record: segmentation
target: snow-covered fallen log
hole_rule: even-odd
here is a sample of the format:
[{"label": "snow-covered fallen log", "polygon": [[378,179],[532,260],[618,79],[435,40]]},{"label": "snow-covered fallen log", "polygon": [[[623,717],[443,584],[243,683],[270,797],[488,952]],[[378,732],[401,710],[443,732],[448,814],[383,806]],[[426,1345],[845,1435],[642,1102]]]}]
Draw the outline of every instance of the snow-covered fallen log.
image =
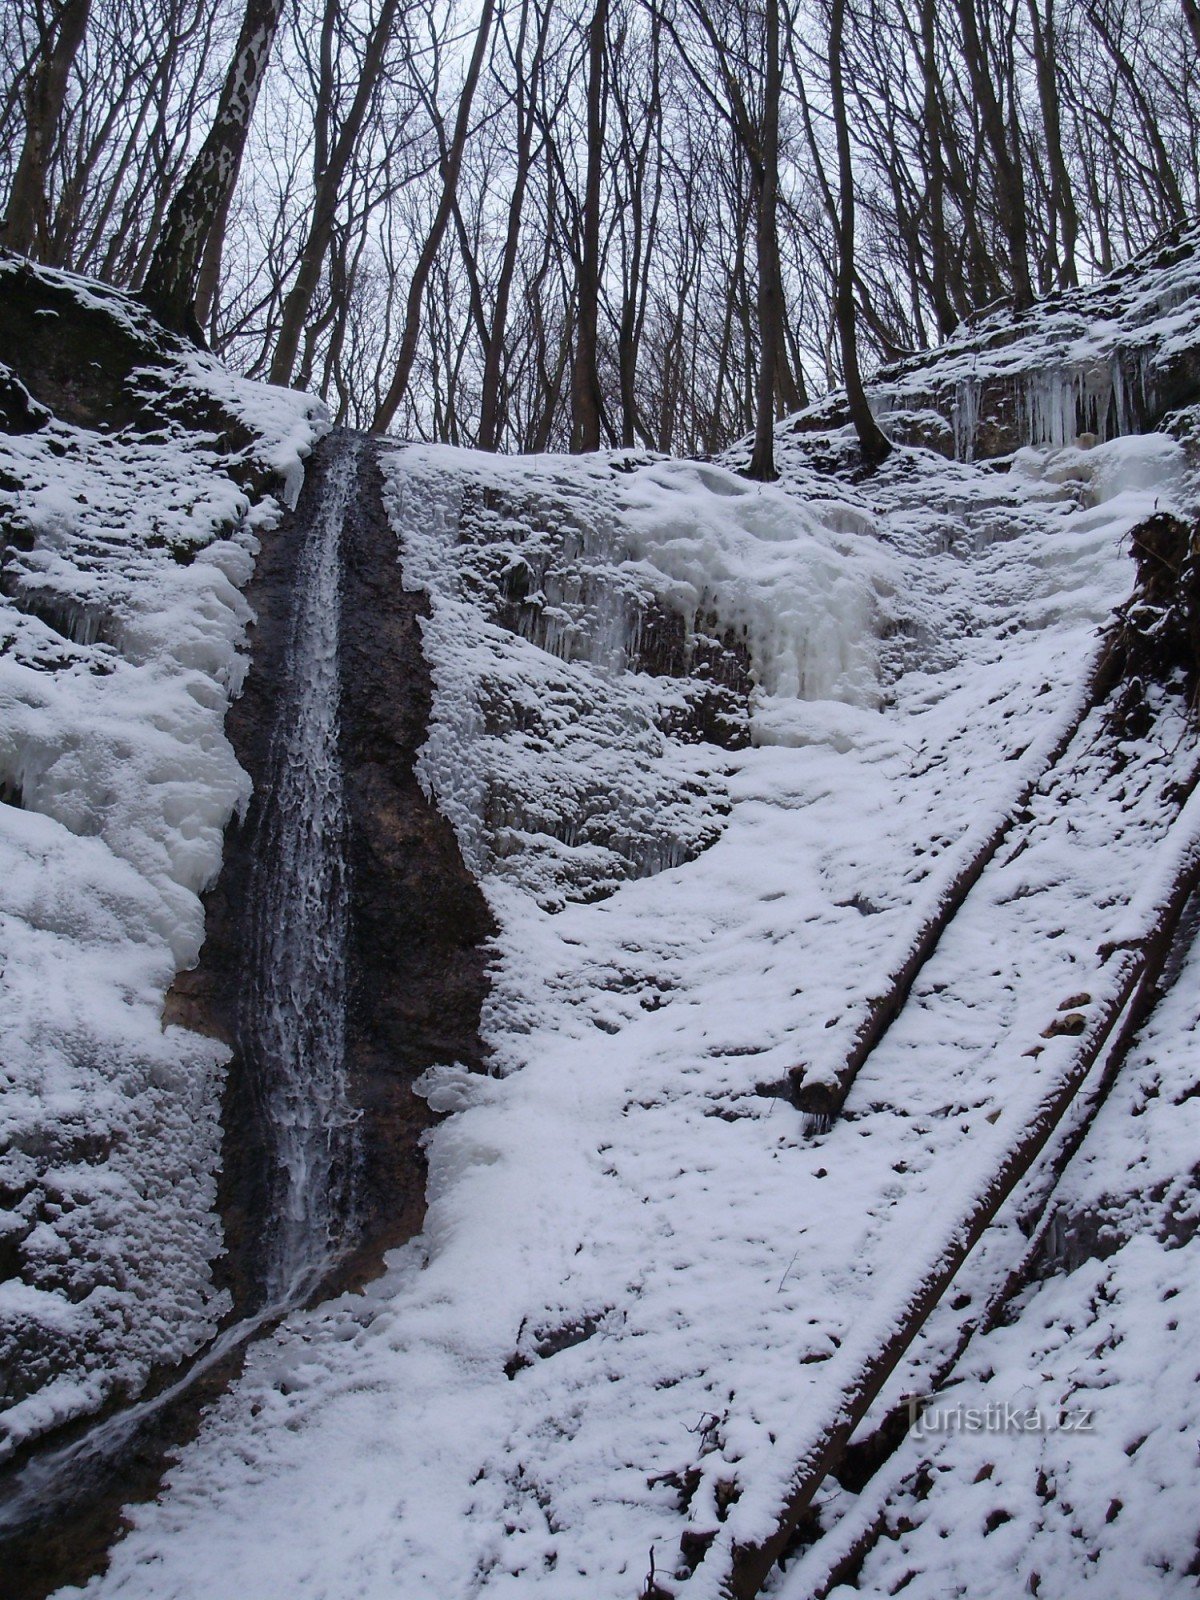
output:
[{"label": "snow-covered fallen log", "polygon": [[[782,1451],[794,1465],[771,1486],[758,1483],[752,1502],[735,1504],[694,1575],[680,1590],[692,1600],[752,1600],[788,1543],[802,1517],[866,1411],[1008,1196],[1045,1146],[1104,1049],[1122,1049],[1152,1003],[1154,988],[1185,906],[1200,884],[1200,795],[1194,787],[1150,867],[1145,888],[1102,955],[1107,957],[1104,989],[1091,1000],[1086,1030],[1070,1041],[1051,1024],[1031,1051],[1051,1057],[1051,1070],[1039,1073],[1036,1095],[1002,1115],[976,1169],[957,1194],[944,1196],[938,1215],[914,1249],[915,1271],[898,1271],[826,1369],[829,1396]],[[1012,1052],[1020,1041],[1010,1038],[996,1048]]]},{"label": "snow-covered fallen log", "polygon": [[940,872],[930,897],[932,904],[903,939],[904,955],[891,968],[885,988],[856,1005],[857,1023],[841,1060],[806,1062],[791,1069],[792,1097],[797,1107],[815,1119],[827,1121],[839,1113],[861,1067],[903,1007],[920,972],[931,957],[945,931],[1011,831],[1035,791],[1066,752],[1087,717],[1111,690],[1118,670],[1112,627],[1104,630],[1089,667],[1052,722],[1019,759],[1017,779],[1009,799],[998,814],[972,826],[956,852],[955,860]]}]

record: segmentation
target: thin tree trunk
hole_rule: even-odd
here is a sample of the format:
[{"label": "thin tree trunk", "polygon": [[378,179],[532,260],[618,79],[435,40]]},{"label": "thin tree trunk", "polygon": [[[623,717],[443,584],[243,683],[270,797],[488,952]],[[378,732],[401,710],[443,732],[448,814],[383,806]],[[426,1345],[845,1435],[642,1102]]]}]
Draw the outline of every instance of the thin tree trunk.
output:
[{"label": "thin tree trunk", "polygon": [[946,173],[942,152],[942,120],[940,110],[936,41],[936,0],[922,0],[921,16],[922,32],[921,62],[924,88],[925,132],[929,147],[928,190],[930,225],[930,267],[931,293],[939,332],[944,340],[953,333],[959,320],[949,293],[949,253],[945,216]]},{"label": "thin tree trunk", "polygon": [[501,374],[511,292],[517,265],[524,203],[532,162],[532,142],[535,122],[534,103],[553,5],[548,0],[542,18],[528,77],[528,102],[522,103],[519,67],[530,0],[524,1],[516,50],[518,134],[514,182],[508,210],[506,234],[490,329],[486,342],[481,387],[478,449],[492,451],[497,448],[501,421]]},{"label": "thin tree trunk", "polygon": [[252,118],[282,12],[283,0],[248,0],[240,33],[220,96],[213,124],[171,205],[141,289],[141,298],[164,324],[202,342],[195,306],[200,270],[212,231],[225,210],[237,178]]},{"label": "thin tree trunk", "polygon": [[760,350],[756,390],[755,435],[748,475],[759,481],[771,481],[777,476],[774,462],[775,388],[782,334],[783,305],[778,240],[778,174],[779,102],[781,89],[779,0],[765,0],[765,64],[763,116],[756,174],[758,194],[756,241],[758,277],[757,304]]},{"label": "thin tree trunk", "polygon": [[995,173],[997,208],[1008,249],[1015,310],[1024,311],[1033,304],[1034,296],[1029,267],[1028,236],[1024,189],[1019,154],[1009,144],[1009,132],[979,31],[976,13],[977,0],[958,0],[957,6],[968,70],[982,122],[984,136],[992,157]]},{"label": "thin tree trunk", "polygon": [[484,0],[473,49],[459,103],[454,132],[443,169],[443,189],[439,205],[414,269],[406,304],[406,314],[396,366],[390,386],[378,406],[372,424],[372,432],[383,433],[390,427],[407,389],[417,351],[424,294],[446,227],[452,215],[465,145],[469,130],[471,108],[488,47],[496,0]]},{"label": "thin tree trunk", "polygon": [[211,338],[213,317],[217,306],[217,298],[221,275],[225,241],[237,176],[235,171],[233,184],[229,187],[208,238],[199,268],[195,301],[195,318],[206,338]]},{"label": "thin tree trunk", "polygon": [[1050,171],[1050,239],[1054,241],[1056,221],[1061,229],[1062,251],[1055,265],[1058,287],[1073,287],[1078,285],[1076,258],[1079,223],[1070,176],[1062,146],[1060,104],[1058,85],[1058,45],[1053,0],[1045,0],[1045,18],[1039,15],[1038,0],[1028,0],[1034,58]]},{"label": "thin tree trunk", "polygon": [[1181,220],[1186,212],[1181,190],[1173,168],[1170,155],[1160,129],[1156,110],[1144,92],[1134,65],[1126,54],[1112,28],[1099,0],[1088,0],[1087,15],[1138,111],[1144,133],[1154,155],[1154,171],[1161,194],[1173,222]]},{"label": "thin tree trunk", "polygon": [[47,230],[45,177],[65,98],[70,71],[85,35],[91,0],[64,0],[53,39],[30,79],[26,103],[26,136],[16,168],[0,235],[0,244],[25,255],[42,251]]},{"label": "thin tree trunk", "polygon": [[352,103],[326,162],[319,162],[307,235],[301,252],[297,275],[284,302],[281,326],[269,371],[269,382],[283,386],[290,382],[305,321],[309,315],[331,241],[344,176],[359,139],[368,108],[383,68],[392,36],[399,0],[384,0],[365,51]]},{"label": "thin tree trunk", "polygon": [[601,400],[598,365],[598,330],[600,262],[601,192],[607,91],[605,49],[609,0],[597,0],[588,31],[587,154],[579,276],[576,347],[572,373],[572,453],[590,452],[600,448],[601,420]]},{"label": "thin tree trunk", "polygon": [[838,155],[839,180],[838,249],[835,312],[841,350],[843,375],[851,419],[855,428],[864,462],[875,467],[889,456],[892,447],[870,410],[859,367],[855,291],[855,219],[854,178],[843,76],[843,44],[845,0],[832,0],[829,39],[829,71]]}]

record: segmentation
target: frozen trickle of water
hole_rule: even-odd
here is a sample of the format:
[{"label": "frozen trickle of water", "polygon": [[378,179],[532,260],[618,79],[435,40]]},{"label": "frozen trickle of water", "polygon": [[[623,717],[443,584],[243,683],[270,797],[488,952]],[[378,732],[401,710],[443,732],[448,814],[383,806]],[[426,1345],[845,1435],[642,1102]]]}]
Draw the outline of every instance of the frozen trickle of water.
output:
[{"label": "frozen trickle of water", "polygon": [[265,1288],[269,1301],[298,1295],[317,1282],[349,1227],[353,1198],[356,1137],[345,1081],[348,909],[345,808],[339,750],[340,706],[339,644],[343,521],[358,477],[360,445],[353,441],[335,456],[303,547],[296,580],[287,673],[274,731],[250,897],[251,961],[240,1029],[266,1116],[272,1163]]},{"label": "frozen trickle of water", "polygon": [[1028,376],[1023,387],[1023,435],[1027,444],[1057,448],[1072,444],[1076,438],[1078,382],[1075,373],[1055,367],[1036,371]]},{"label": "frozen trickle of water", "polygon": [[959,380],[956,385],[952,411],[952,419],[955,459],[963,461],[973,461],[976,435],[978,426],[981,385],[977,377],[972,376]]}]

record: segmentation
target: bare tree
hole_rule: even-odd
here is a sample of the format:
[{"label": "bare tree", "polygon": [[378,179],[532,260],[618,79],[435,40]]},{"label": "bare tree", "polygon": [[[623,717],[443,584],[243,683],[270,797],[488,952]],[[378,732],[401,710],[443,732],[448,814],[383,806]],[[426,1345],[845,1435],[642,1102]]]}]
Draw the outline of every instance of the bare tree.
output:
[{"label": "bare tree", "polygon": [[385,432],[390,427],[407,388],[418,346],[422,304],[426,285],[447,226],[452,216],[465,146],[470,125],[471,108],[488,48],[496,0],[483,0],[472,53],[460,97],[453,136],[441,165],[441,197],[411,278],[399,351],[391,383],[376,409],[373,424],[374,431]]},{"label": "bare tree", "polygon": [[849,408],[865,463],[872,467],[884,461],[892,448],[872,414],[862,380],[858,354],[857,313],[855,299],[855,224],[854,171],[843,77],[843,52],[845,0],[831,0],[828,41],[828,61],[839,175],[837,280],[835,310],[842,357],[842,367]]},{"label": "bare tree", "polygon": [[297,274],[283,305],[282,321],[269,373],[271,383],[290,383],[305,323],[311,310],[321,271],[331,244],[336,213],[346,172],[355,150],[393,38],[401,0],[382,0],[359,67],[354,97],[330,146],[330,119],[333,94],[332,39],[342,0],[327,0],[321,34],[321,71],[316,101],[314,175],[314,190]]},{"label": "bare tree", "polygon": [[63,0],[57,12],[42,29],[40,56],[27,84],[24,143],[10,189],[0,240],[7,248],[30,254],[45,243],[47,227],[46,204],[46,171],[66,95],[69,74],[83,40],[88,20],[90,0]]},{"label": "bare tree", "polygon": [[598,363],[598,332],[600,277],[601,185],[607,101],[606,36],[609,0],[596,0],[587,32],[586,173],[579,258],[575,353],[572,371],[572,451],[593,451],[600,447],[602,403]]},{"label": "bare tree", "polygon": [[282,12],[283,0],[247,0],[243,21],[212,126],[172,202],[140,290],[144,301],[165,324],[202,342],[195,304],[201,266],[213,230],[224,216],[238,176],[252,118]]}]

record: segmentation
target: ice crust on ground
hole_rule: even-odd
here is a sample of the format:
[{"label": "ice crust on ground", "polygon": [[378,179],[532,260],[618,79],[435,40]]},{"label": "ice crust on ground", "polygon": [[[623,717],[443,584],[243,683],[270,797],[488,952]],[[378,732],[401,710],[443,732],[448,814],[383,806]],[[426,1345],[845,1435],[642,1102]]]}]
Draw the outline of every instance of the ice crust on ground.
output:
[{"label": "ice crust on ground", "polygon": [[[249,609],[241,593],[252,572],[259,536],[279,519],[279,498],[239,488],[210,434],[178,425],[101,434],[57,419],[24,436],[0,435],[0,511],[6,531],[0,611],[0,796],[0,1242],[20,1273],[0,1286],[0,1367],[6,1374],[0,1457],[56,1423],[96,1408],[112,1391],[136,1392],[153,1364],[178,1360],[209,1336],[226,1305],[210,1274],[223,1240],[215,1208],[223,1050],[212,1041],[163,1022],[164,996],[177,970],[194,964],[204,935],[200,895],[220,869],[223,829],[249,789],[222,729],[225,713],[244,680]],[[303,457],[326,424],[310,399],[233,379],[208,357],[178,356],[170,376],[182,395],[216,401],[251,432],[246,454],[284,496],[296,493]],[[114,318],[137,315],[118,295],[57,274],[46,275]]]},{"label": "ice crust on ground", "polygon": [[[762,490],[717,467],[627,457],[507,461],[421,446],[384,461],[405,584],[431,596],[425,638],[437,694],[420,776],[449,816],[500,924],[486,1028],[495,1075],[474,1076],[448,1062],[421,1086],[444,1119],[431,1135],[428,1226],[367,1291],[293,1317],[218,1405],[157,1504],[132,1510],[133,1529],[88,1595],[143,1600],[278,1595],[388,1600],[623,1600],[642,1591],[651,1553],[668,1590],[704,1596],[705,1576],[676,1577],[681,1532],[757,1537],[769,1527],[795,1443],[839,1360],[844,1364],[977,1158],[1018,1124],[1053,1061],[1023,1054],[1065,1002],[1096,979],[1096,942],[1136,897],[1191,751],[1182,713],[1164,699],[1154,735],[1112,770],[1093,718],[923,975],[910,1009],[856,1085],[843,1120],[816,1138],[773,1086],[832,1037],[878,984],[977,820],[1008,808],[1022,755],[1052,726],[1132,577],[1125,534],[1153,509],[1196,501],[1185,446],[1164,434],[1020,451],[1006,474],[908,448],[857,487],[818,471],[810,442],[781,430],[782,484]],[[637,629],[653,604],[741,642],[753,677],[745,748],[720,748],[670,731],[686,682],[640,668]],[[1002,1494],[970,1485],[972,1459],[948,1461],[955,1489],[908,1538],[932,1594],[959,1571],[938,1536],[967,1501],[984,1524],[1001,1502],[1012,1520],[999,1530],[1058,1598],[1082,1592],[1079,1540],[1035,1507],[1027,1461],[1014,1452]],[[1055,1321],[1055,1306],[1081,1307],[1107,1269],[1135,1326],[1137,1296],[1166,1294],[1184,1260],[1131,1230],[1131,1252],[1036,1291],[1016,1328],[994,1336],[1011,1373],[1029,1357],[1069,1385],[1072,1350],[1103,1383],[1103,1350]],[[1145,1361],[1128,1338],[1122,1356],[1147,1392],[1172,1341],[1168,1300]],[[1097,1573],[1142,1572],[1153,1529],[1125,1556],[1104,1536]],[[1104,1522],[1101,1457],[1077,1476],[1089,1528]],[[1188,1125],[1162,1126],[1164,1174],[1183,1173]],[[1139,1496],[1185,1469],[1166,1435]],[[900,1582],[900,1555],[878,1553],[878,1593]],[[1183,1053],[1185,1022],[1164,1010],[1157,1024]],[[831,1487],[821,1503],[829,1520],[852,1498]],[[513,623],[512,592],[541,601]]]}]

